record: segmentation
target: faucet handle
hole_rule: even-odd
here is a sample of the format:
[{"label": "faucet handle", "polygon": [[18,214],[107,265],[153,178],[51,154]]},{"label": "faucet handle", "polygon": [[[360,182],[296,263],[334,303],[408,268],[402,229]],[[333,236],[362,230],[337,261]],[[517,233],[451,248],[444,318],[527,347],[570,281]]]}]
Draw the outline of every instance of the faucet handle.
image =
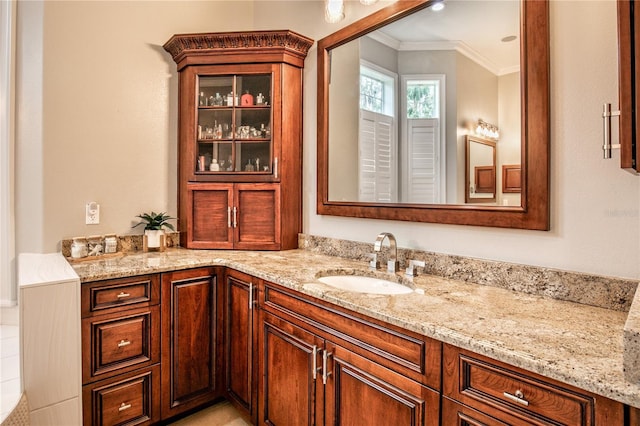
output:
[{"label": "faucet handle", "polygon": [[412,276],[417,276],[417,269],[416,269],[418,266],[423,267],[425,267],[425,263],[424,261],[416,260],[410,260],[405,272],[406,275],[409,276],[414,277]]},{"label": "faucet handle", "polygon": [[380,265],[378,260],[377,257],[377,253],[370,253],[366,256],[371,259],[369,262],[369,267],[373,269],[378,269]]}]

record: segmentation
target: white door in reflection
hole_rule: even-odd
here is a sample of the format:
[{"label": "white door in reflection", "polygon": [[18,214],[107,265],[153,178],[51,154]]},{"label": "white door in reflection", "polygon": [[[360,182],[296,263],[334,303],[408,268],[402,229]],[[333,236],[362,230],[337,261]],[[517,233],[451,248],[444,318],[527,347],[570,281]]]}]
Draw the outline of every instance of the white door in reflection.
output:
[{"label": "white door in reflection", "polygon": [[445,178],[444,119],[444,89],[445,75],[405,75],[402,79],[402,95],[403,121],[402,128],[406,130],[402,133],[403,172],[404,180],[402,184],[402,202],[409,203],[433,204],[446,202],[445,189]]}]

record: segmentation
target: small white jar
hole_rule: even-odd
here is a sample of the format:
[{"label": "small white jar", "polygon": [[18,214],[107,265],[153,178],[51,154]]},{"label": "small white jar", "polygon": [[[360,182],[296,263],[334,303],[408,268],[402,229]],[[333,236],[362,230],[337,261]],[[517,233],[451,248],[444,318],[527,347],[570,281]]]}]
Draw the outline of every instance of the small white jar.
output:
[{"label": "small white jar", "polygon": [[86,238],[73,238],[71,246],[71,258],[82,258],[88,256],[88,247]]}]

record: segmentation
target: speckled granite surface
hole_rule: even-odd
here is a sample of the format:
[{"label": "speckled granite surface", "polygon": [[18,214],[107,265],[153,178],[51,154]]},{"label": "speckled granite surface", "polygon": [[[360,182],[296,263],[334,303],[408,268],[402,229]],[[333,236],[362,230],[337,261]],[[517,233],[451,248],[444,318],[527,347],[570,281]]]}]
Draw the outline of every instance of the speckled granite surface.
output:
[{"label": "speckled granite surface", "polygon": [[[412,259],[425,261],[426,267],[419,270],[432,275],[479,284],[492,286],[525,293],[628,312],[639,282],[636,281],[571,272],[525,265],[469,258],[458,256],[398,248],[398,257],[402,265],[406,265],[407,261]],[[365,243],[307,235],[300,235],[300,248],[316,252],[335,256],[368,261],[368,254],[373,250],[373,243]],[[385,264],[388,247],[383,247],[383,255],[381,264]]]},{"label": "speckled granite surface", "polygon": [[223,265],[282,285],[442,341],[446,342],[640,408],[640,383],[627,381],[623,369],[623,331],[628,312],[591,306],[490,286],[430,275],[423,275],[410,279],[402,276],[390,277],[381,271],[374,274],[400,280],[423,293],[413,292],[407,295],[390,296],[352,293],[334,289],[318,282],[317,277],[330,274],[372,274],[365,261],[326,255],[313,250],[294,250],[279,252],[264,252],[171,249],[161,253],[137,253],[115,258],[78,263],[73,266],[83,282],[112,278],[210,265]]}]

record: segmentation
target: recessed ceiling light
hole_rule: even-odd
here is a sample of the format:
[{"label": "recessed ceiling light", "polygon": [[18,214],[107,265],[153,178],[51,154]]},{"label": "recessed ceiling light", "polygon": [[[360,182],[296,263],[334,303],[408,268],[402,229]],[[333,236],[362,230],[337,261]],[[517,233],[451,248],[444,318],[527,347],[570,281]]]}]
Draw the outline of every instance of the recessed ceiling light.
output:
[{"label": "recessed ceiling light", "polygon": [[516,40],[517,36],[513,35],[509,35],[511,36],[507,36],[501,39],[502,42],[510,42]]},{"label": "recessed ceiling light", "polygon": [[442,10],[446,7],[445,6],[444,2],[438,2],[434,4],[431,7],[432,10],[437,12]]}]

